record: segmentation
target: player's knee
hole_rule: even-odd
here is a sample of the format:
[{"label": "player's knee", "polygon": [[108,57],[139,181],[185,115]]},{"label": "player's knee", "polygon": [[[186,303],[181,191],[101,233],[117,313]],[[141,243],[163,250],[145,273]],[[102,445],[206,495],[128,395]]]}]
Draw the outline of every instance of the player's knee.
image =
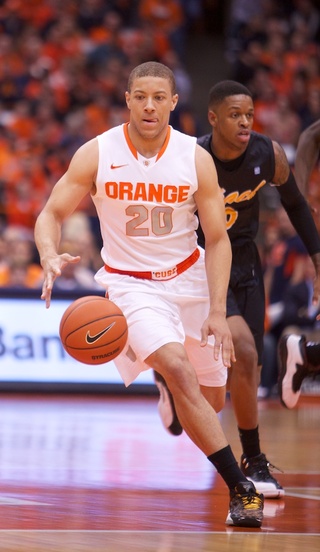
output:
[{"label": "player's knee", "polygon": [[178,360],[171,362],[166,368],[166,372],[164,376],[171,391],[173,393],[176,388],[178,388],[180,392],[186,393],[190,387],[194,387],[196,377],[194,372],[188,363],[182,362]]},{"label": "player's knee", "polygon": [[163,349],[160,355],[157,355],[157,364],[152,367],[162,374],[172,394],[177,388],[181,391],[184,392],[195,384],[196,377],[194,369],[188,360],[187,356],[183,348],[179,347],[171,347],[168,351]]},{"label": "player's knee", "polygon": [[223,393],[219,394],[215,400],[214,409],[218,414],[223,408],[225,404],[225,397],[226,395],[224,391]]},{"label": "player's knee", "polygon": [[235,353],[237,361],[233,366],[233,370],[243,371],[245,375],[256,374],[258,365],[258,357],[256,348],[253,340],[251,341],[241,340],[235,347]]}]

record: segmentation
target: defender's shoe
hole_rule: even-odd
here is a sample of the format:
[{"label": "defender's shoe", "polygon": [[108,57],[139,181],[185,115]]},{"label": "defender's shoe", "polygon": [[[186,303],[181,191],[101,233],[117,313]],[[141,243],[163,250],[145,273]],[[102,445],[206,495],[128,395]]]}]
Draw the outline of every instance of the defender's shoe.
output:
[{"label": "defender's shoe", "polygon": [[304,336],[292,334],[280,338],[278,347],[279,365],[278,389],[281,402],[284,406],[290,409],[295,407],[300,396],[301,390],[301,385],[303,380],[308,374],[308,365],[306,357],[306,340]]},{"label": "defender's shoe", "polygon": [[160,395],[158,405],[158,409],[161,420],[163,425],[167,431],[173,435],[178,436],[182,433],[183,429],[181,425],[177,416],[172,395],[168,388],[164,379],[158,372],[154,371],[153,370],[155,383],[158,388]]},{"label": "defender's shoe", "polygon": [[248,481],[248,482],[239,483],[234,490],[230,492],[230,502],[228,515],[226,520],[226,524],[229,525],[245,527],[261,527],[263,519],[263,514],[264,498],[262,494],[257,493],[255,488],[252,482]]},{"label": "defender's shoe", "polygon": [[285,491],[273,476],[270,474],[269,467],[274,468],[276,467],[268,462],[265,455],[262,453],[257,456],[249,458],[244,455],[241,456],[241,460],[240,467],[245,476],[251,481],[253,482],[258,492],[263,494],[265,498],[280,498],[285,495]]}]

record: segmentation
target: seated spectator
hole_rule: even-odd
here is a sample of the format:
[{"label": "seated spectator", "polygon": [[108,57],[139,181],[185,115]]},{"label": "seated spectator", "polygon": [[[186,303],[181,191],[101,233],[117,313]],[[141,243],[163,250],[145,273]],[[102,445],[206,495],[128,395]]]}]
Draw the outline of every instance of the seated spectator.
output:
[{"label": "seated spectator", "polygon": [[9,288],[41,288],[42,284],[43,276],[42,268],[36,260],[36,252],[33,239],[33,234],[25,229],[17,226],[8,226],[3,236],[6,243],[7,253],[7,262],[0,267],[0,286]]},{"label": "seated spectator", "polygon": [[319,311],[318,306],[312,305],[313,289],[314,276],[315,276],[314,266],[309,256],[305,256],[304,261],[300,266],[300,275],[296,275],[296,281],[292,284],[289,283],[284,294],[283,301],[283,306],[281,322],[283,328],[282,333],[288,334],[291,333],[302,333],[308,336],[310,332],[319,329],[316,317]]},{"label": "seated spectator", "polygon": [[305,248],[301,240],[297,235],[283,207],[279,207],[276,212],[275,222],[278,231],[274,231],[273,240],[263,259],[264,265],[264,274],[267,306],[266,311],[266,323],[265,348],[261,376],[261,386],[258,393],[262,397],[267,397],[271,395],[277,382],[278,369],[277,362],[277,344],[283,330],[284,298],[289,285],[294,285],[301,280],[302,271],[305,264],[306,252]]},{"label": "seated spectator", "polygon": [[[67,291],[72,291],[81,289],[86,290],[101,290],[101,286],[95,282],[94,277],[95,272],[85,264],[84,260],[82,256],[78,263],[68,263],[64,269],[61,276],[55,281],[55,289]],[[60,252],[67,252],[74,256],[80,255],[83,250],[79,241],[75,240],[73,241],[62,241],[60,247]]]},{"label": "seated spectator", "polygon": [[147,23],[153,28],[161,31],[168,37],[171,46],[178,54],[181,60],[184,60],[185,44],[185,35],[184,31],[185,27],[185,15],[179,0],[140,0],[138,10],[139,8],[139,15],[142,21]]},{"label": "seated spectator", "polygon": [[319,40],[320,34],[320,14],[318,5],[312,0],[293,0],[293,7],[292,12],[289,19],[290,26],[293,31],[298,30],[302,30],[306,35],[310,41],[315,41]]},{"label": "seated spectator", "polygon": [[[70,216],[63,226],[62,242],[69,242],[73,244],[73,249],[77,249],[77,253],[80,257],[80,265],[93,274],[101,267],[100,245],[101,243],[92,229],[91,219],[86,210],[78,210]],[[94,219],[96,222],[97,218],[95,215]]]},{"label": "seated spectator", "polygon": [[277,141],[284,149],[289,162],[291,166],[294,164],[296,148],[301,130],[301,120],[294,110],[291,107],[289,98],[283,94],[278,94],[274,107],[264,124],[264,132],[273,140]]}]

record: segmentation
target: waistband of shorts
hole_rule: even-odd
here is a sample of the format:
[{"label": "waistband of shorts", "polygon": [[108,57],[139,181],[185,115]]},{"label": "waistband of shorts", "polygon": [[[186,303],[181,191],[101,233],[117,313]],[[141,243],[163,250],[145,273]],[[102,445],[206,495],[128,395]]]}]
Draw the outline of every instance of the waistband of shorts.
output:
[{"label": "waistband of shorts", "polygon": [[105,270],[109,273],[114,273],[131,276],[142,279],[155,280],[161,281],[168,280],[174,278],[189,268],[199,259],[200,253],[199,249],[197,247],[192,254],[184,260],[173,267],[169,269],[165,270],[161,269],[153,271],[128,271],[114,268],[109,266],[105,264],[104,266]]}]

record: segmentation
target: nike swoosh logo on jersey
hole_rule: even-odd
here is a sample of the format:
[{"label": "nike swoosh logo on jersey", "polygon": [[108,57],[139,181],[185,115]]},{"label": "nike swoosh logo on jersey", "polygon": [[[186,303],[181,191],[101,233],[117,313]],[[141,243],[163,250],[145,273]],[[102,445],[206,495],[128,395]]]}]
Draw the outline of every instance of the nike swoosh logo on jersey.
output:
[{"label": "nike swoosh logo on jersey", "polygon": [[104,335],[114,326],[115,322],[113,322],[103,330],[97,334],[93,336],[90,335],[90,330],[87,332],[86,337],[86,341],[88,344],[92,344],[96,342]]},{"label": "nike swoosh logo on jersey", "polygon": [[113,162],[110,166],[111,169],[117,169],[123,167],[128,166],[128,164],[115,165]]}]

